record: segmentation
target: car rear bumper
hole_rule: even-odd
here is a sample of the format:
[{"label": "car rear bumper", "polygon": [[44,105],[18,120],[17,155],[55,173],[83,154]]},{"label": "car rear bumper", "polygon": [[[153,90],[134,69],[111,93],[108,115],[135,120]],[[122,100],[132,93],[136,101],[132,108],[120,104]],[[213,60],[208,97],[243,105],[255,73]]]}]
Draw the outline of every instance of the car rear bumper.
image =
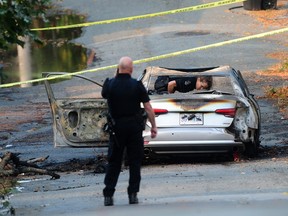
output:
[{"label": "car rear bumper", "polygon": [[244,151],[244,144],[242,143],[228,143],[224,144],[192,144],[188,145],[178,144],[176,145],[162,144],[161,145],[153,144],[144,145],[144,152],[146,157],[148,157],[152,155],[152,154],[161,155],[167,155],[188,154],[227,154],[235,152],[235,151],[242,152]]},{"label": "car rear bumper", "polygon": [[155,139],[151,139],[148,135],[148,133],[144,135],[144,142],[145,154],[146,158],[150,153],[161,155],[160,154],[166,155],[177,154],[219,154],[232,153],[236,151],[243,152],[245,147],[243,143],[235,140],[234,134],[230,133],[224,128],[163,128],[159,128],[157,137]]}]

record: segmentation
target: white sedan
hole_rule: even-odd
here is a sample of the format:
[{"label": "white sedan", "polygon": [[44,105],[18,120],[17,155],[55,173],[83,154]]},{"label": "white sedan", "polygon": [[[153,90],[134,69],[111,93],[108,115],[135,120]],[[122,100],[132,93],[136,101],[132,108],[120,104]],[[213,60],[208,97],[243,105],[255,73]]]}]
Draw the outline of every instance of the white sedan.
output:
[{"label": "white sedan", "polygon": [[[143,133],[146,158],[161,155],[171,155],[208,153],[217,154],[232,154],[237,151],[246,153],[250,157],[256,156],[259,147],[260,123],[260,111],[257,102],[250,93],[240,72],[228,66],[221,66],[217,67],[184,69],[172,69],[157,67],[147,67],[139,78],[147,89],[156,115],[156,122],[158,129],[158,136],[154,139],[150,138],[149,121]],[[100,96],[101,84],[82,76],[76,75],[72,77],[83,79],[89,82],[86,86],[81,82],[74,82],[76,87],[66,87],[65,91],[58,90],[61,84],[52,84],[45,80],[45,85],[52,112],[53,121],[54,143],[55,147],[108,147],[109,134],[105,130],[107,123],[107,102]],[[195,90],[184,93],[176,90],[174,93],[160,92],[155,89],[155,82],[161,75],[173,81],[182,78],[208,77],[212,77],[212,84],[209,90]],[[64,73],[43,73],[44,77],[60,75]],[[70,96],[67,92],[74,93],[77,97]],[[51,90],[58,85],[55,90]]]},{"label": "white sedan", "polygon": [[[150,94],[151,104],[155,111],[158,130],[158,135],[155,139],[151,139],[149,135],[149,125],[144,132],[144,138],[145,152],[146,156],[190,154],[208,153],[233,154],[235,151],[240,152],[245,152],[248,156],[252,157],[256,155],[259,147],[260,123],[260,111],[257,102],[250,93],[240,72],[228,66],[217,67],[186,69],[172,69],[157,67],[148,67],[144,72],[141,79]],[[174,93],[162,92],[155,91],[155,82],[160,76],[168,77],[168,81],[177,79],[195,77],[212,77],[212,85],[209,90],[195,90],[184,93],[175,91]]]}]

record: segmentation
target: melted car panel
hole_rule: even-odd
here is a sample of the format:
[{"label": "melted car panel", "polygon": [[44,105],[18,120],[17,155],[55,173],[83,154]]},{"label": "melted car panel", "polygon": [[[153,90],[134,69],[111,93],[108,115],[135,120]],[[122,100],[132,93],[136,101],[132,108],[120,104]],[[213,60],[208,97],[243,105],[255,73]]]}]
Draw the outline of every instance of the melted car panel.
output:
[{"label": "melted car panel", "polygon": [[[109,134],[104,129],[107,122],[107,115],[108,109],[106,100],[102,98],[94,98],[95,93],[89,88],[87,92],[83,86],[80,88],[85,90],[85,96],[90,90],[94,95],[90,98],[81,98],[67,97],[55,98],[51,85],[45,80],[45,85],[51,108],[53,120],[54,146],[57,147],[104,147],[108,146]],[[78,88],[77,96],[82,95]],[[73,88],[69,87],[69,89],[74,90]],[[59,91],[56,87],[57,91]]]}]

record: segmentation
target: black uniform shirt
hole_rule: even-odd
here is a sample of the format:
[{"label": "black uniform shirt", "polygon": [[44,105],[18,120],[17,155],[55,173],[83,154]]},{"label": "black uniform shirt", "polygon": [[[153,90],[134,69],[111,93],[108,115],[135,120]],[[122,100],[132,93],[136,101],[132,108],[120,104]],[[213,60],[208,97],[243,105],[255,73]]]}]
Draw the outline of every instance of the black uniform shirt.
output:
[{"label": "black uniform shirt", "polygon": [[109,110],[113,118],[117,119],[117,118],[133,116],[140,112],[141,106],[140,107],[141,102],[145,103],[151,100],[150,99],[144,86],[142,82],[137,80],[133,78],[128,74],[118,74],[115,78],[109,79],[107,78],[104,83],[102,90],[102,97],[107,99],[108,101]]},{"label": "black uniform shirt", "polygon": [[195,77],[189,77],[185,78],[187,77],[184,78],[176,79],[176,85],[175,90],[181,92],[188,92],[194,90],[196,88],[196,84],[197,78]]}]

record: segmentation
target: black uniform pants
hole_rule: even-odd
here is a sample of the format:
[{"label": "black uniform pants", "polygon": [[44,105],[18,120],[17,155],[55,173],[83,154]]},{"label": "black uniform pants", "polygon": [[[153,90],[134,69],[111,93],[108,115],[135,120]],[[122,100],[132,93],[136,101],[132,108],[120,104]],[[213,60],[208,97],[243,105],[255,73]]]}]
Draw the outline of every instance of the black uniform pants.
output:
[{"label": "black uniform pants", "polygon": [[103,190],[103,196],[113,196],[118,179],[121,169],[122,162],[124,149],[126,146],[128,160],[129,170],[129,185],[127,191],[128,194],[135,193],[139,192],[141,177],[141,166],[143,158],[144,152],[144,147],[142,133],[142,127],[141,123],[134,118],[121,118],[123,119],[116,120],[115,131],[116,144],[115,140],[111,140],[109,150],[108,166],[104,181],[105,187]]}]

